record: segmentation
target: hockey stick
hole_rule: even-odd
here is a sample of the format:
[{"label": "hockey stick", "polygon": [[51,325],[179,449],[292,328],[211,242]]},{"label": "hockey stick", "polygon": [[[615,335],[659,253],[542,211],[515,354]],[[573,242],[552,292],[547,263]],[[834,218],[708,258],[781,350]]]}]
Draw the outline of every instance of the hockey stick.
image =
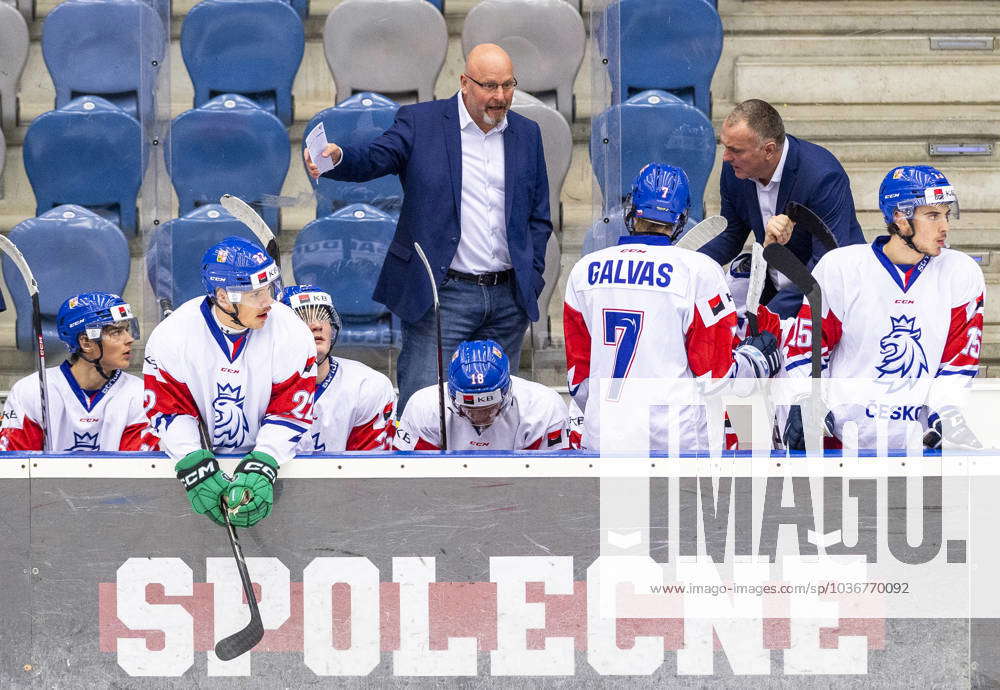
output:
[{"label": "hockey stick", "polygon": [[[746,314],[749,335],[756,336],[760,334],[759,323],[757,313],[766,280],[767,266],[763,254],[763,247],[755,241],[751,248],[751,265],[748,290],[746,298]],[[781,448],[781,435],[777,428],[777,423],[773,404],[765,388],[763,397],[767,419],[772,428],[772,447]]]},{"label": "hockey stick", "polygon": [[38,285],[25,258],[13,242],[4,235],[0,235],[0,250],[9,257],[18,270],[31,298],[32,306],[32,325],[38,355],[36,365],[39,378],[39,390],[42,421],[43,451],[51,451],[49,410],[47,402],[47,392],[44,337],[42,332]]},{"label": "hockey stick", "polygon": [[440,306],[436,282],[428,259],[419,243],[414,241],[414,247],[426,270],[432,291],[433,305],[436,320],[437,338],[437,367],[439,396],[439,407],[441,450],[448,450],[444,398],[443,350],[441,327]]},{"label": "hockey stick", "polygon": [[755,241],[751,248],[751,265],[748,290],[746,298],[746,315],[750,334],[755,336],[760,334],[757,312],[760,304],[760,300],[766,280],[766,265],[763,255],[763,247]]},{"label": "hockey stick", "polygon": [[[230,509],[227,504],[224,494],[220,500],[231,547],[240,577],[244,594],[249,606],[251,615],[247,626],[219,641],[215,647],[216,656],[223,661],[229,661],[247,652],[259,643],[263,636],[264,631],[261,616],[243,554],[235,529],[230,520]],[[211,451],[213,447],[208,435],[204,421],[200,417],[197,419],[202,448]],[[248,503],[251,497],[249,491],[245,491],[241,502],[236,508]]]},{"label": "hockey stick", "polygon": [[832,232],[823,220],[807,207],[795,201],[790,201],[786,207],[786,215],[798,226],[803,228],[823,245],[827,251],[838,248],[839,244]]},{"label": "hockey stick", "polygon": [[727,227],[728,222],[724,217],[717,215],[705,219],[688,230],[674,245],[681,248],[692,250],[697,250],[716,237]]},{"label": "hockey stick", "polygon": [[224,194],[220,199],[220,203],[231,215],[249,228],[257,238],[261,245],[275,262],[280,270],[280,254],[277,243],[272,231],[261,217],[252,207],[241,199],[229,194]]},{"label": "hockey stick", "polygon": [[[811,314],[811,370],[812,388],[809,402],[812,413],[810,417],[813,423],[809,425],[810,432],[822,429],[824,420],[820,417],[819,392],[819,383],[822,372],[822,291],[816,280],[801,261],[783,244],[773,243],[763,249],[763,256],[767,263],[787,277],[804,295],[810,306]],[[822,448],[820,443],[815,447]]]},{"label": "hockey stick", "polygon": [[787,277],[804,295],[810,306],[813,334],[812,340],[811,377],[818,379],[821,375],[821,340],[822,318],[822,296],[820,287],[808,270],[796,256],[785,246],[778,243],[773,243],[763,249],[763,256],[767,263]]},{"label": "hockey stick", "polygon": [[242,584],[244,594],[250,609],[250,621],[246,627],[217,642],[215,648],[216,656],[223,661],[228,661],[236,658],[250,650],[259,643],[263,636],[264,630],[258,605],[241,547],[235,529],[230,520],[230,512],[249,502],[251,497],[249,490],[245,490],[241,502],[234,509],[228,506],[223,495],[222,509],[231,546]]}]

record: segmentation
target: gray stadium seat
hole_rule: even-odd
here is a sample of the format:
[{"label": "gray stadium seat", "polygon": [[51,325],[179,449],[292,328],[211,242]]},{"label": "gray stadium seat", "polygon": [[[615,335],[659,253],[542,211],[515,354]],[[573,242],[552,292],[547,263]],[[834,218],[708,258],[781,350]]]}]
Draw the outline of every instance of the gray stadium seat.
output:
[{"label": "gray stadium seat", "polygon": [[0,129],[0,180],[2,180],[2,176],[5,164],[6,148],[6,142],[4,134],[2,129]]},{"label": "gray stadium seat", "polygon": [[514,95],[512,107],[516,112],[537,122],[541,131],[549,185],[551,214],[554,230],[548,242],[546,253],[545,285],[537,300],[542,319],[532,327],[533,347],[539,349],[551,344],[547,315],[548,307],[559,278],[561,259],[561,213],[560,197],[562,186],[569,169],[573,150],[572,131],[562,115],[536,98],[518,90]]},{"label": "gray stadium seat", "polygon": [[583,20],[573,5],[565,0],[483,0],[469,11],[464,24],[462,39],[463,53],[467,54],[475,46],[482,43],[496,43],[506,50],[513,59],[520,90],[530,93],[556,109],[570,122],[573,118],[573,85],[583,57],[586,39]]},{"label": "gray stadium seat", "polygon": [[323,35],[325,56],[336,85],[337,100],[341,101],[360,91],[372,91],[386,96],[400,104],[405,104],[433,99],[435,84],[447,53],[448,31],[444,18],[434,5],[424,0],[345,0],[330,12],[325,23]]},{"label": "gray stadium seat", "polygon": [[29,23],[35,19],[36,15],[35,0],[0,0],[14,6],[24,18],[27,23]]},{"label": "gray stadium seat", "polygon": [[18,83],[26,62],[29,43],[29,33],[25,19],[15,6],[0,1],[0,126],[8,131],[16,127]]}]

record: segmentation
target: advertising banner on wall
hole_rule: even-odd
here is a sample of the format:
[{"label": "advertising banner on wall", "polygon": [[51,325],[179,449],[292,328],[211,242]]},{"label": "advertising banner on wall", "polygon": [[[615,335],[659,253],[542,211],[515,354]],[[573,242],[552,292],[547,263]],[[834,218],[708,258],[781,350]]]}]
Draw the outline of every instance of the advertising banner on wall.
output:
[{"label": "advertising banner on wall", "polygon": [[0,488],[4,509],[0,540],[3,573],[1,647],[5,685],[164,687],[227,678],[264,687],[291,687],[328,679],[382,687],[425,681],[526,686],[555,681],[567,686],[732,685],[763,687],[784,680],[814,688],[855,681],[889,686],[978,685],[1000,678],[996,654],[1000,564],[995,547],[997,478],[992,455],[945,458],[828,458],[792,466],[783,458],[601,458],[577,454],[425,457],[401,455],[299,458],[284,469],[274,513],[255,527],[239,531],[266,633],[255,649],[230,661],[220,661],[214,643],[247,625],[249,614],[225,530],[192,512],[164,457],[22,457],[6,460]]}]

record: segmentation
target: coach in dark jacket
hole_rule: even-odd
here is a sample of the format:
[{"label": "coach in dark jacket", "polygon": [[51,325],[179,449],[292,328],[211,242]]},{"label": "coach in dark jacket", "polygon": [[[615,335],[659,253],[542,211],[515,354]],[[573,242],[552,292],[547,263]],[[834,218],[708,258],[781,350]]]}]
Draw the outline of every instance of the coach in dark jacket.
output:
[{"label": "coach in dark jacket", "polygon": [[[403,342],[397,365],[400,410],[414,391],[436,382],[436,336],[431,287],[413,244],[418,241],[428,256],[440,293],[444,355],[447,359],[461,341],[489,338],[500,342],[509,358],[512,371],[517,372],[522,340],[529,320],[538,320],[537,298],[543,286],[544,256],[551,227],[547,177],[539,125],[509,110],[516,82],[510,58],[500,47],[485,43],[469,52],[459,94],[452,98],[400,107],[393,126],[365,148],[328,146],[326,152],[337,166],[324,175],[344,181],[365,181],[388,174],[398,174],[405,193],[399,221],[373,296],[403,320]],[[306,155],[311,175],[319,174]]]},{"label": "coach in dark jacket", "polygon": [[[795,201],[809,208],[827,224],[841,246],[865,242],[856,214],[848,177],[840,162],[827,150],[810,142],[786,135],[781,117],[771,105],[761,100],[753,99],[739,104],[725,120],[719,134],[724,150],[720,185],[722,214],[728,222],[727,229],[700,250],[722,264],[729,262],[741,251],[751,230],[758,242],[765,245],[775,241],[785,244],[810,269],[826,251],[825,247],[804,230],[797,230],[784,211],[790,201]],[[769,308],[785,318],[797,314],[802,298],[801,292],[773,272],[769,272],[769,284],[764,296],[776,295],[768,303]]]}]

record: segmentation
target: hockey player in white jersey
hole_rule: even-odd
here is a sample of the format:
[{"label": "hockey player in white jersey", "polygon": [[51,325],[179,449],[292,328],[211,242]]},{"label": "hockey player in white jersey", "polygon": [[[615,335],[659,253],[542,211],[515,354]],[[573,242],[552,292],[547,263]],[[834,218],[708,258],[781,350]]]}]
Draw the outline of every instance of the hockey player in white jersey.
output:
[{"label": "hockey player in white jersey", "polygon": [[[296,446],[311,429],[316,370],[316,348],[308,328],[287,306],[274,301],[280,287],[279,266],[256,245],[237,237],[228,237],[209,249],[202,259],[202,278],[206,296],[186,301],[154,329],[147,344],[144,370],[149,418],[160,440],[160,446],[176,463],[176,470],[195,511],[223,524],[219,500],[226,495],[235,526],[251,526],[268,515],[273,503],[273,486],[280,466],[294,457]],[[213,452],[245,454],[231,480],[221,472]],[[198,420],[203,422],[212,448],[202,448]]]},{"label": "hockey player in white jersey", "polygon": [[383,374],[359,362],[330,355],[342,328],[341,319],[329,294],[312,285],[286,286],[281,295],[280,301],[294,310],[312,331],[317,351],[317,383],[313,409],[314,421],[310,433],[302,439],[297,449],[299,454],[367,450],[387,450],[391,448],[391,434],[394,429],[396,395],[391,381]]},{"label": "hockey player in white jersey", "polygon": [[[977,263],[970,256],[946,248],[952,212],[958,218],[958,198],[946,177],[932,166],[897,166],[886,175],[879,189],[879,203],[889,235],[878,237],[870,245],[854,245],[827,252],[812,271],[822,290],[822,362],[824,378],[870,380],[890,394],[905,388],[919,389],[912,381],[919,379],[939,391],[950,383],[964,384],[977,374],[983,326],[984,277]],[[848,402],[838,398],[828,401],[827,427],[838,440],[843,438],[845,423],[856,424],[859,448],[876,448],[877,427],[884,424],[889,447],[903,448],[923,440],[930,447],[940,447],[942,431],[941,416],[947,417],[952,439],[974,445],[959,409],[949,404],[937,405],[933,397],[920,404],[888,404],[877,398]],[[787,370],[790,376],[809,377],[812,336],[810,307],[804,302],[785,348]],[[793,406],[785,430],[786,446],[801,450],[804,445],[800,410]]]},{"label": "hockey player in white jersey", "polygon": [[[671,246],[684,229],[690,201],[687,176],[681,168],[652,162],[639,171],[624,209],[629,235],[619,239],[619,244],[584,256],[572,269],[566,288],[564,322],[569,390],[584,413],[583,449],[600,450],[600,412],[603,400],[616,400],[615,385],[597,395],[596,389],[601,379],[643,379],[661,381],[697,378],[770,377],[779,366],[776,338],[768,331],[739,343],[736,339],[736,313],[720,266],[702,254]],[[696,405],[680,406],[679,446],[682,451],[709,449],[704,410]],[[667,450],[670,424],[665,414],[651,407],[651,411],[623,410],[627,414],[650,414],[650,450]]]},{"label": "hockey player in white jersey", "polygon": [[[511,375],[509,360],[499,344],[491,340],[461,342],[453,355],[448,370],[448,403],[446,407],[446,428],[449,450],[463,451],[486,450],[557,450],[569,448],[567,429],[568,411],[559,394],[546,386]],[[395,447],[400,450],[440,450],[440,410],[437,386],[429,386],[419,390],[410,398],[400,420],[395,437]]]},{"label": "hockey player in white jersey", "polygon": [[[47,400],[50,414],[49,445],[53,451],[131,451],[155,449],[156,439],[148,433],[148,425],[143,408],[143,388],[141,380],[123,371],[131,362],[132,345],[139,337],[138,325],[129,304],[118,295],[107,293],[84,293],[70,298],[60,306],[57,316],[57,329],[60,340],[69,347],[70,357],[59,366],[47,370]],[[39,381],[37,371],[15,383],[5,403],[0,431],[0,451],[43,450],[43,436]]]}]

